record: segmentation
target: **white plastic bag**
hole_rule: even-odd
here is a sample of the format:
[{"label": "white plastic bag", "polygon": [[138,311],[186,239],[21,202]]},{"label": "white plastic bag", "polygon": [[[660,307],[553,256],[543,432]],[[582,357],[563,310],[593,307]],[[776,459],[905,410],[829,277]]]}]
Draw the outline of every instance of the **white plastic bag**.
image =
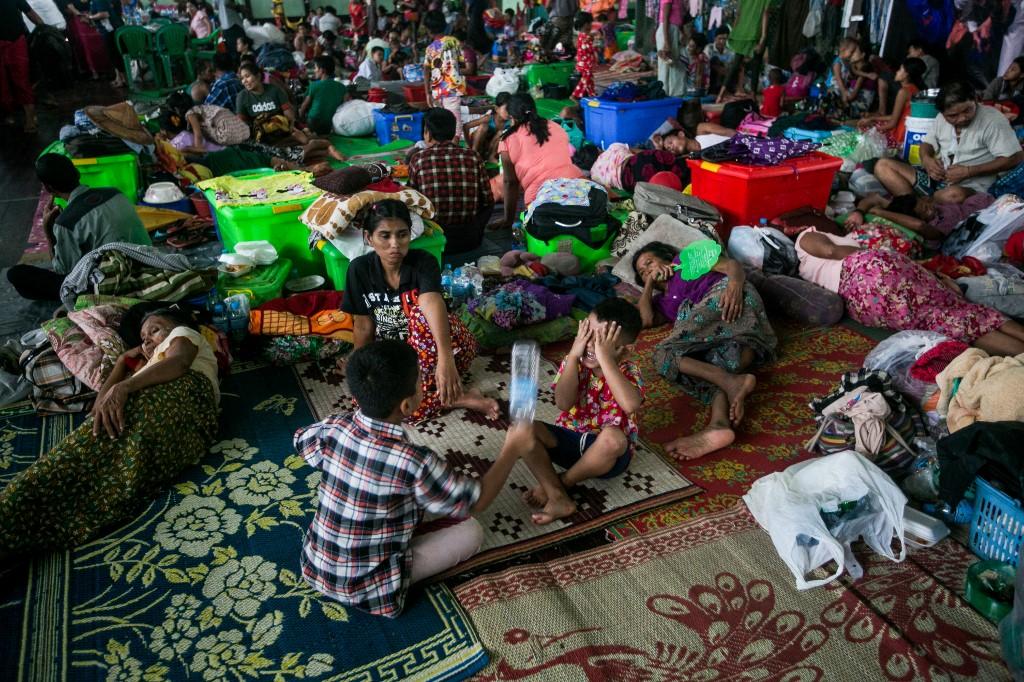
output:
[{"label": "white plastic bag", "polygon": [[849,159],[856,163],[860,163],[872,159],[881,158],[887,155],[888,143],[886,137],[879,131],[875,128],[870,128],[863,134],[854,152],[850,155]]},{"label": "white plastic bag", "polygon": [[909,371],[913,365],[923,354],[949,338],[937,332],[918,330],[899,331],[880,342],[865,358],[863,366],[867,369],[882,370],[889,374],[897,390],[920,401],[930,388],[934,388],[934,383],[923,382],[910,376]]},{"label": "white plastic bag", "polygon": [[[795,577],[797,589],[803,590],[824,585],[838,578],[846,570],[855,580],[863,576],[863,569],[854,557],[850,548],[851,543],[861,537],[871,549],[895,562],[902,562],[905,556],[903,513],[907,500],[901,490],[878,467],[856,452],[845,451],[836,454],[803,462],[757,480],[743,499],[754,518],[768,532],[777,551]],[[860,513],[850,513],[830,530],[822,516],[822,510],[835,510],[840,504],[857,502]],[[831,562],[836,561],[836,571],[825,579],[808,579],[807,574]],[[892,539],[899,539],[900,549],[898,555],[892,551]]]},{"label": "white plastic bag", "polygon": [[761,270],[768,274],[794,275],[798,267],[798,258],[793,241],[777,228],[737,226],[730,231],[728,243],[728,252],[731,257],[744,265]]},{"label": "white plastic bag", "polygon": [[332,118],[332,126],[336,134],[348,137],[361,137],[373,134],[375,129],[375,124],[373,114],[374,110],[385,107],[384,103],[370,103],[363,100],[354,99],[341,105],[336,111]]},{"label": "white plastic bag", "polygon": [[514,94],[519,90],[520,71],[517,69],[496,68],[494,74],[488,81],[485,89],[487,95],[493,98],[502,92],[506,92],[510,94]]},{"label": "white plastic bag", "polygon": [[987,263],[999,260],[1006,241],[1016,232],[1024,228],[1024,200],[1011,193],[1000,197],[988,207],[977,213],[970,216],[959,224],[943,243],[942,253],[960,259],[971,256]]}]

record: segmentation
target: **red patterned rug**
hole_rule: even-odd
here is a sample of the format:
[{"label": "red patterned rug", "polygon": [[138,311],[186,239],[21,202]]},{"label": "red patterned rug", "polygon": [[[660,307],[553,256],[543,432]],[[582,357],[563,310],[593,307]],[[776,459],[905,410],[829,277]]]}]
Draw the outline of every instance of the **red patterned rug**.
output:
[{"label": "red patterned rug", "polygon": [[[758,478],[809,457],[801,446],[814,434],[815,424],[808,404],[812,398],[825,394],[835,387],[842,373],[860,367],[864,357],[876,344],[869,338],[844,326],[810,328],[784,323],[775,325],[779,340],[778,360],[756,373],[759,385],[747,402],[746,417],[731,447],[694,461],[677,461],[678,470],[688,479],[704,489],[705,493],[679,503],[648,512],[612,527],[611,535],[621,538],[676,524],[695,515],[731,508]],[[637,353],[647,386],[647,400],[640,414],[641,435],[653,447],[704,427],[708,420],[709,409],[654,372],[652,361],[654,347],[670,334],[671,328],[666,326],[643,333],[638,344]]]},{"label": "red patterned rug", "polygon": [[818,589],[800,592],[770,541],[742,505],[569,557],[477,578],[455,589],[461,605],[468,611],[493,661],[476,679],[482,682],[502,680],[664,680],[717,679],[813,680],[1009,679],[1000,656],[997,630],[960,598],[961,577],[975,558],[958,543],[947,540],[898,564],[860,550],[865,576],[855,583],[845,578]]}]

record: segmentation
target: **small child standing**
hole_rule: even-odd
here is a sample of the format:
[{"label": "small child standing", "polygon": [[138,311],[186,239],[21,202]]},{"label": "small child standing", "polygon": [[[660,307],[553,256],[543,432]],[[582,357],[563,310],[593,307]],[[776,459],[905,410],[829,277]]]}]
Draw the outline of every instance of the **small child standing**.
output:
[{"label": "small child standing", "polygon": [[761,115],[765,117],[776,118],[781,115],[782,109],[782,103],[785,91],[784,84],[784,74],[779,68],[773,68],[769,73],[769,85],[762,93],[762,98]]},{"label": "small child standing", "polygon": [[466,82],[462,72],[466,65],[461,42],[453,36],[445,35],[446,27],[444,16],[440,11],[428,11],[425,16],[423,24],[433,37],[432,41],[424,50],[424,69],[426,96],[428,107],[442,107],[452,112],[456,119],[457,141],[461,138],[461,101],[466,92]]},{"label": "small child standing", "polygon": [[581,12],[576,15],[574,22],[574,28],[578,32],[576,50],[576,70],[580,74],[580,78],[571,96],[577,101],[585,97],[596,97],[596,87],[593,74],[597,59],[592,31],[593,18],[591,14],[586,12]]},{"label": "small child standing", "polygon": [[329,135],[332,131],[332,121],[334,114],[345,99],[346,87],[334,78],[335,70],[335,62],[333,58],[328,56],[319,56],[314,59],[314,81],[310,83],[306,96],[300,107],[299,115],[306,119],[309,129],[317,135]]},{"label": "small child standing", "polygon": [[[624,472],[631,461],[638,432],[634,416],[645,398],[642,377],[636,364],[627,358],[633,351],[633,345],[642,327],[642,320],[636,308],[623,299],[609,298],[598,304],[587,318],[581,322],[573,345],[560,367],[554,388],[556,405],[562,410],[556,425],[534,422],[535,441],[531,453],[521,455],[539,484],[524,495],[525,502],[539,509],[532,516],[534,523],[545,524],[575,513],[577,507],[565,491],[589,478],[612,478]],[[565,470],[559,477],[551,463],[557,464]]]},{"label": "small child standing", "polygon": [[[385,339],[354,350],[346,366],[348,385],[360,409],[352,414],[334,415],[295,433],[295,448],[308,464],[322,472],[317,510],[304,539],[300,563],[305,580],[317,590],[346,605],[390,618],[400,614],[410,585],[455,566],[479,551],[484,531],[470,513],[485,510],[501,490],[516,460],[535,446],[530,426],[510,428],[500,455],[479,480],[458,474],[445,460],[431,450],[408,442],[401,420],[416,411],[422,399],[416,351],[405,342]],[[464,519],[455,524],[429,533],[416,533],[425,512]]]}]

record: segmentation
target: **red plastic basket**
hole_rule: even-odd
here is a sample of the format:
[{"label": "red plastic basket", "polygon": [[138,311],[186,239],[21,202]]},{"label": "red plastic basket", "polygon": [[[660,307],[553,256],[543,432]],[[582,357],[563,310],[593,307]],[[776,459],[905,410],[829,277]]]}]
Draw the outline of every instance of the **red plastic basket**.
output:
[{"label": "red plastic basket", "polygon": [[726,231],[737,225],[757,225],[760,218],[772,219],[781,214],[805,206],[824,209],[828,202],[834,176],[843,163],[841,159],[817,152],[796,158],[771,167],[749,166],[732,163],[717,164],[699,160],[687,160],[691,172],[692,194],[714,205],[722,214]]},{"label": "red plastic basket", "polygon": [[402,86],[403,93],[406,101],[411,104],[426,102],[426,96],[424,83],[420,82]]}]

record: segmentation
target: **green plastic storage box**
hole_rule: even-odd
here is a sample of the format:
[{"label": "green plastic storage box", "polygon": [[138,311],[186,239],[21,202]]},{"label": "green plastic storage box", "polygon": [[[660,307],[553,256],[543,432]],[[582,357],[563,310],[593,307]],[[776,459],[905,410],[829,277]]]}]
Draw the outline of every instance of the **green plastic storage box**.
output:
[{"label": "green plastic storage box", "polygon": [[527,251],[540,256],[558,252],[570,252],[578,258],[580,262],[581,272],[588,273],[593,271],[597,263],[609,257],[612,244],[616,236],[616,230],[609,231],[607,226],[603,225],[593,230],[603,229],[608,233],[603,242],[596,247],[591,247],[575,237],[568,235],[556,236],[546,241],[533,236],[528,230],[524,229]]},{"label": "green plastic storage box", "polygon": [[282,296],[285,283],[288,279],[292,269],[292,262],[286,258],[280,258],[273,263],[263,266],[257,266],[247,274],[237,277],[233,277],[225,273],[219,275],[216,285],[217,294],[221,299],[238,294],[246,294],[250,299],[250,307],[255,307],[274,299]]},{"label": "green plastic storage box", "polygon": [[536,86],[551,85],[556,85],[567,86],[571,75],[575,69],[575,61],[563,61],[546,64],[533,64],[526,71],[526,79],[530,89]]},{"label": "green plastic storage box", "polygon": [[[346,257],[331,243],[324,241],[322,251],[326,264],[327,277],[331,282],[334,289],[338,291],[344,291],[350,260]],[[442,232],[436,231],[431,235],[424,235],[412,241],[410,245],[413,248],[424,250],[432,254],[437,260],[440,267],[446,242],[446,238]]]},{"label": "green plastic storage box", "polygon": [[[289,259],[300,275],[325,275],[323,256],[318,250],[311,251],[308,246],[309,229],[299,221],[299,215],[315,201],[316,196],[270,204],[238,206],[218,206],[214,189],[206,189],[204,193],[214,214],[215,224],[225,249],[231,251],[238,242],[264,240],[274,245],[281,257]],[[262,171],[258,173],[250,173],[242,177],[268,174]]]},{"label": "green plastic storage box", "polygon": [[69,156],[80,174],[81,183],[89,187],[97,188],[104,187],[113,187],[124,193],[133,204],[137,202],[139,194],[140,174],[138,158],[135,153],[89,158],[72,158],[67,154],[63,142],[55,141],[40,154],[53,153]]}]

